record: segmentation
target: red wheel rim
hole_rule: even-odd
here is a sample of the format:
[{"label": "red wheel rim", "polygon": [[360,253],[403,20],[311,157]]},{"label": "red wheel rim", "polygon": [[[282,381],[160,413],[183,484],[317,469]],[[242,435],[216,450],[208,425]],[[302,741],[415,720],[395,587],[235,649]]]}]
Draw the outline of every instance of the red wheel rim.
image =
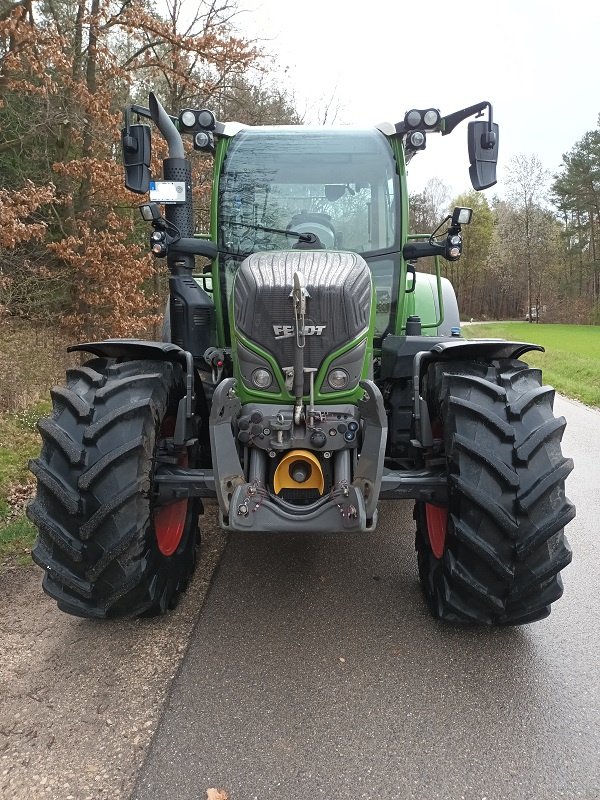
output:
[{"label": "red wheel rim", "polygon": [[447,528],[447,520],[448,512],[447,508],[426,503],[425,507],[427,528],[428,536],[431,548],[434,555],[438,559],[442,557],[444,551]]},{"label": "red wheel rim", "polygon": [[[155,509],[154,514],[154,526],[157,545],[161,554],[165,556],[171,556],[178,548],[182,538],[186,522],[188,506],[188,500],[184,499]],[[167,417],[163,422],[160,433],[161,437],[172,436],[175,425],[175,417]],[[187,453],[183,453],[178,460],[178,466],[188,466],[188,458]]]}]

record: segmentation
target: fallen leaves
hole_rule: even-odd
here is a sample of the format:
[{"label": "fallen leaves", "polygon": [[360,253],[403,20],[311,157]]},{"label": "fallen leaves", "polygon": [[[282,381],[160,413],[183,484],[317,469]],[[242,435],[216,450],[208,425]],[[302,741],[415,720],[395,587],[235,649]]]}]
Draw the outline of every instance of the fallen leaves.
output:
[{"label": "fallen leaves", "polygon": [[207,796],[206,800],[230,800],[228,793],[224,789],[209,788],[207,791]]}]

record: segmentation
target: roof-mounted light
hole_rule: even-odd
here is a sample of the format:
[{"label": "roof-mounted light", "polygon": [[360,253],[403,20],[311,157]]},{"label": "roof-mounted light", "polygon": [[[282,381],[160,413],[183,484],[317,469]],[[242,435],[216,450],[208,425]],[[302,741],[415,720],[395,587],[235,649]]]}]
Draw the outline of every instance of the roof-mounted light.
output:
[{"label": "roof-mounted light", "polygon": [[193,110],[186,109],[180,113],[180,122],[184,128],[191,128],[195,127],[197,121],[196,116]]},{"label": "roof-mounted light", "polygon": [[431,108],[426,110],[423,114],[423,121],[426,127],[430,128],[434,128],[440,123],[441,117],[440,112],[436,109]]},{"label": "roof-mounted light", "polygon": [[216,123],[216,118],[212,111],[205,109],[196,110],[192,109],[185,109],[180,112],[179,117],[180,125],[183,130],[188,133],[197,130],[204,130],[211,131],[215,129]]},{"label": "roof-mounted light", "polygon": [[407,147],[413,150],[419,150],[425,148],[426,138],[425,134],[421,131],[416,130],[409,133],[406,140]]},{"label": "roof-mounted light", "polygon": [[215,149],[214,142],[214,138],[212,132],[202,130],[194,133],[193,143],[194,149],[199,151],[212,153]]},{"label": "roof-mounted light", "polygon": [[203,109],[197,112],[197,121],[199,126],[207,130],[214,130],[216,121],[215,115],[211,111],[207,109]]},{"label": "roof-mounted light", "polygon": [[423,120],[421,112],[418,110],[414,109],[409,111],[405,115],[405,127],[413,129],[418,128],[422,123]]}]

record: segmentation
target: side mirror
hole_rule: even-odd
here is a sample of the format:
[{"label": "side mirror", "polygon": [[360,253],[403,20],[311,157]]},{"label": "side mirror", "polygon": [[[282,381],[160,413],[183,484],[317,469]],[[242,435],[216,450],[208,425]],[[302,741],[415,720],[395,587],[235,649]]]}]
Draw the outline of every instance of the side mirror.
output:
[{"label": "side mirror", "polygon": [[497,123],[490,124],[485,121],[473,121],[468,124],[468,147],[470,163],[469,173],[473,188],[478,191],[491,187],[496,183],[496,167],[498,159],[499,127]]},{"label": "side mirror", "polygon": [[139,194],[143,194],[149,191],[151,152],[151,129],[148,125],[136,124],[127,126],[122,131],[122,142],[123,158],[125,169],[125,185],[127,189]]}]

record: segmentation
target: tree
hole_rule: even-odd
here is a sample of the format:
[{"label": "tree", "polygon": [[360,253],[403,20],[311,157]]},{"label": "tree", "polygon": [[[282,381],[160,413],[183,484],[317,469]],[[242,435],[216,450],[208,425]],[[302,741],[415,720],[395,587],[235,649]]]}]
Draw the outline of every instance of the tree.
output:
[{"label": "tree", "polygon": [[430,233],[438,226],[445,214],[450,195],[448,186],[439,178],[433,177],[427,183],[421,193],[411,193],[409,197],[409,219],[410,231],[414,233]]},{"label": "tree", "polygon": [[479,317],[488,315],[491,302],[488,277],[488,262],[494,224],[492,212],[484,195],[475,191],[471,191],[460,195],[452,201],[452,207],[456,206],[472,208],[473,214],[471,224],[462,228],[463,250],[460,260],[455,263],[450,262],[445,270],[454,286],[462,313],[469,317],[474,316]]},{"label": "tree", "polygon": [[545,264],[543,256],[545,251],[544,235],[546,218],[541,205],[546,201],[549,174],[536,155],[518,154],[511,159],[508,170],[508,196],[516,213],[517,235],[514,245],[517,257],[525,267],[527,279],[527,316],[530,322],[534,321],[532,309],[535,309],[535,319],[539,321],[542,277]]},{"label": "tree", "polygon": [[[294,114],[283,93],[268,84],[260,50],[234,31],[234,0],[201,0],[195,7],[195,14],[184,22],[181,0],[168,0],[166,17],[159,17],[144,0],[29,0],[13,3],[3,0],[0,12],[0,173],[6,204],[16,212],[14,231],[0,242],[0,248],[21,248],[21,259],[2,259],[9,264],[10,296],[0,294],[0,303],[10,299],[12,313],[21,313],[14,289],[28,269],[38,272],[40,280],[55,287],[52,308],[60,311],[77,336],[143,334],[157,309],[152,293],[158,266],[147,254],[146,232],[140,233],[137,214],[131,212],[132,196],[124,189],[119,156],[121,109],[128,99],[146,103],[148,86],[155,88],[171,111],[186,106],[227,108],[235,118],[240,109],[256,123],[259,111],[277,121]],[[44,244],[35,253],[35,237]],[[27,196],[18,214],[18,199]]]},{"label": "tree", "polygon": [[598,303],[600,296],[600,129],[586,133],[563,158],[563,164],[552,185],[552,191],[564,228],[564,236],[568,253],[568,268],[570,279],[570,291],[583,296],[591,295],[593,303]]}]

